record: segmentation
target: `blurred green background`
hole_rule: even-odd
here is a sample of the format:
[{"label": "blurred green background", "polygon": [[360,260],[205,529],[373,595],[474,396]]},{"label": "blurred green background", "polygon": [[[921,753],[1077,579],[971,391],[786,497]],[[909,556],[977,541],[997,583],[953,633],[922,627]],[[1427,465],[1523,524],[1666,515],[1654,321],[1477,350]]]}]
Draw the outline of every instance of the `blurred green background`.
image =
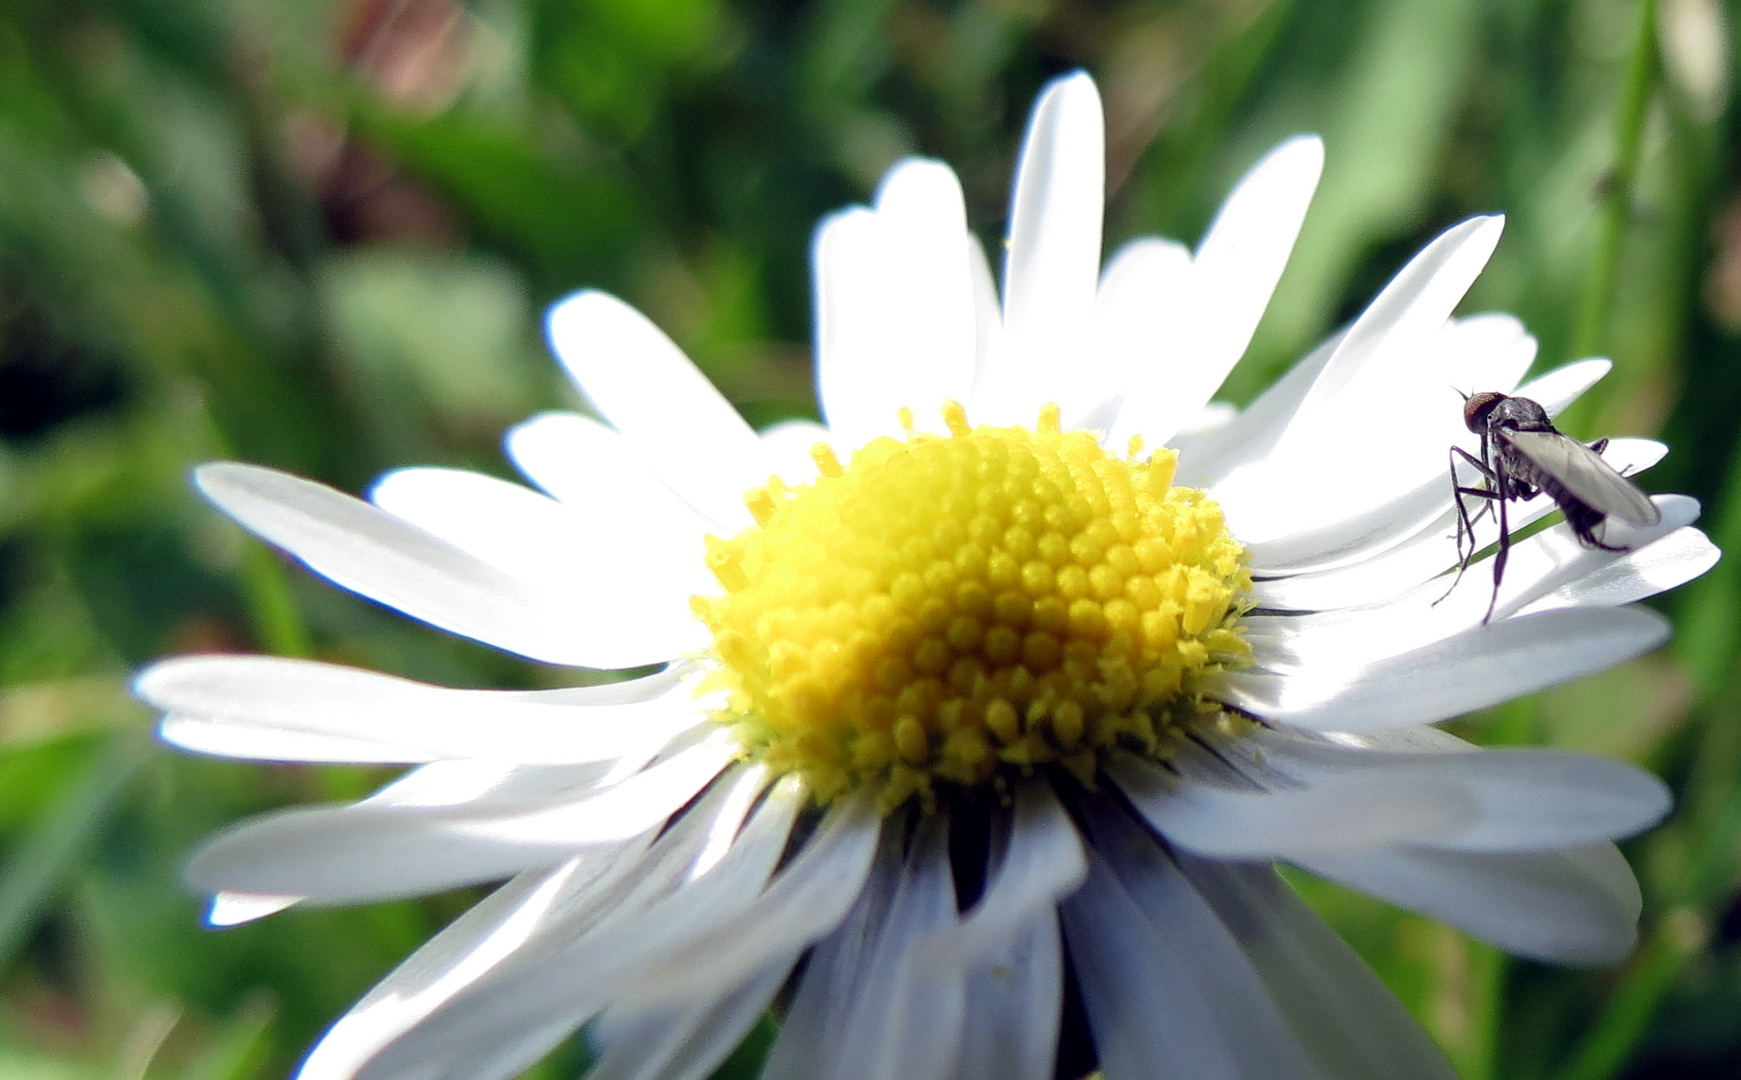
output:
[{"label": "blurred green background", "polygon": [[[1254,346],[1226,391],[1241,402],[1360,305],[1426,238],[1469,213],[1506,210],[1506,239],[1464,310],[1513,309],[1542,340],[1541,367],[1593,352],[1615,357],[1616,372],[1565,420],[1575,434],[1658,434],[1675,448],[1645,486],[1697,494],[1715,540],[1741,549],[1741,120],[1731,103],[1736,12],[1712,0],[1271,0],[732,3],[703,0],[5,0],[0,18],[0,1076],[11,1080],[283,1077],[320,1029],[396,960],[469,902],[470,894],[346,911],[295,911],[240,930],[208,932],[176,881],[179,859],[206,830],[271,805],[360,796],[382,777],[367,770],[256,767],[180,757],[150,743],[150,716],[125,695],[129,671],[163,653],[226,648],[308,653],[456,685],[531,685],[563,679],[402,620],[284,565],[190,495],[188,466],[221,455],[274,464],[354,490],[395,464],[454,463],[506,475],[499,434],[534,411],[574,400],[540,344],[539,311],[568,289],[602,286],[651,314],[758,424],[810,412],[808,239],[819,214],[867,197],[885,166],[911,152],[944,157],[961,173],[975,230],[997,243],[1012,162],[1031,97],[1049,76],[1080,65],[1099,78],[1109,117],[1110,244],[1150,231],[1194,241],[1233,180],[1270,145],[1299,130],[1326,136],[1329,166],[1296,255]],[[1310,881],[1301,886],[1408,1002],[1470,1080],[1741,1077],[1741,611],[1734,559],[1661,601],[1679,633],[1662,653],[1458,726],[1477,741],[1543,741],[1623,756],[1664,774],[1680,799],[1672,822],[1629,847],[1647,896],[1641,951],[1617,970],[1565,971],[1509,960],[1446,929]],[[578,1044],[534,1071],[549,1079],[574,1074]],[[1326,462],[1327,482],[1358,482],[1358,463]],[[725,1072],[750,1076],[753,1044]]]}]

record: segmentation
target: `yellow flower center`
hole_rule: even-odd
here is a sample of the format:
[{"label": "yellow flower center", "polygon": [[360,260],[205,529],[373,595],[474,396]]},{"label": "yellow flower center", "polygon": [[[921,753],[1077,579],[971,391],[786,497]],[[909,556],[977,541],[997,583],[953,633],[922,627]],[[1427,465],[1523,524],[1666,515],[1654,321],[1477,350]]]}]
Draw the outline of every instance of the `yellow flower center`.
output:
[{"label": "yellow flower center", "polygon": [[950,434],[874,439],[844,468],[823,444],[815,449],[820,478],[793,489],[774,479],[746,497],[757,524],[729,539],[709,538],[708,560],[724,594],[692,601],[712,633],[719,667],[710,684],[729,692],[715,719],[736,729],[750,758],[803,775],[820,801],[871,784],[886,812],[917,795],[930,807],[942,789],[1005,783],[1009,774],[1057,764],[1091,785],[1101,756],[1122,751],[1164,759],[1187,726],[1220,714],[1191,690],[1198,675],[1250,659],[1237,625],[1251,584],[1243,549],[1227,532],[1220,509],[1199,490],[1171,486],[1177,452],[1161,449],[1146,460],[1110,456],[1087,431],[1061,432],[1055,405],[1042,410],[1037,428],[969,426],[961,405],[944,408]]}]

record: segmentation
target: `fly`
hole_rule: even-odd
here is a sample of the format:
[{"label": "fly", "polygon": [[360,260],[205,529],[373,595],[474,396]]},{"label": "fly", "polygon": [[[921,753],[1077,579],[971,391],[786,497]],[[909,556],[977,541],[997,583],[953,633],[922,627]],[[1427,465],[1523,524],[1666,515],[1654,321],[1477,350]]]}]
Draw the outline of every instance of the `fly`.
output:
[{"label": "fly", "polygon": [[[1452,590],[1467,570],[1477,550],[1473,527],[1484,513],[1495,509],[1499,527],[1492,594],[1483,624],[1492,618],[1512,542],[1506,504],[1545,494],[1554,500],[1581,545],[1615,552],[1628,550],[1605,542],[1596,532],[1611,515],[1640,528],[1659,524],[1662,515],[1645,493],[1599,456],[1609,441],[1605,438],[1586,445],[1558,431],[1538,402],[1493,391],[1465,396],[1464,419],[1470,431],[1480,436],[1480,457],[1453,445],[1450,452],[1451,477],[1458,514],[1457,547],[1460,563]],[[1479,486],[1465,486],[1457,482],[1456,465],[1459,457],[1479,471],[1484,482]],[[1468,498],[1487,500],[1472,516],[1468,509]]]}]

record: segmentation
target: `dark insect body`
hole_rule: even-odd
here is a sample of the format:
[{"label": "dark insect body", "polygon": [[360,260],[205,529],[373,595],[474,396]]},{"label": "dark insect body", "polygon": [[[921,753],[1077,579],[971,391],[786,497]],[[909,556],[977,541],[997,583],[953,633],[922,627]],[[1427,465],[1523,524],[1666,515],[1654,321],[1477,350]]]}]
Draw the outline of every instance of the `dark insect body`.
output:
[{"label": "dark insect body", "polygon": [[[1465,396],[1464,417],[1467,427],[1481,437],[1479,458],[1454,445],[1450,452],[1452,486],[1458,513],[1457,543],[1460,566],[1451,586],[1453,590],[1477,553],[1473,527],[1483,514],[1493,509],[1499,526],[1492,595],[1483,624],[1492,618],[1512,542],[1506,505],[1544,494],[1553,499],[1581,545],[1608,551],[1628,550],[1605,542],[1597,531],[1611,515],[1641,528],[1660,523],[1661,513],[1644,492],[1600,457],[1608,439],[1586,445],[1556,430],[1542,405],[1533,400],[1491,391]],[[1457,482],[1456,464],[1459,457],[1480,472],[1483,486],[1465,486]],[[1472,516],[1467,501],[1470,497],[1486,500]]]}]

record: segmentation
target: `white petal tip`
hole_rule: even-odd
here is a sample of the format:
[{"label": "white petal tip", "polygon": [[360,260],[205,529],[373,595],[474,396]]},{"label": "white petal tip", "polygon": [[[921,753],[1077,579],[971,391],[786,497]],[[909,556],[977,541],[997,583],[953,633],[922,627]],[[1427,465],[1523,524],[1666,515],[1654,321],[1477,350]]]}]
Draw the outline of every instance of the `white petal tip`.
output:
[{"label": "white petal tip", "polygon": [[1078,70],[1056,78],[1045,86],[1036,100],[1033,113],[1033,126],[1038,127],[1044,118],[1092,123],[1097,130],[1103,122],[1101,98],[1095,81],[1086,71]]},{"label": "white petal tip", "polygon": [[192,481],[197,489],[208,498],[217,501],[225,490],[232,487],[251,473],[273,471],[261,467],[239,462],[217,461],[196,466],[191,472]]},{"label": "white petal tip", "polygon": [[936,159],[920,157],[908,157],[898,161],[885,172],[879,184],[875,200],[879,207],[899,196],[904,189],[915,185],[925,187],[938,182],[949,183],[955,181],[955,172],[945,163]]},{"label": "white petal tip", "polygon": [[324,485],[269,467],[243,462],[219,461],[199,465],[191,473],[194,486],[208,501],[252,531],[245,516],[250,508],[259,506],[263,500],[269,503],[281,503],[287,498],[292,499],[311,488],[324,489]]},{"label": "white petal tip", "polygon": [[575,337],[584,332],[586,323],[608,308],[625,306],[622,301],[604,292],[589,289],[576,292],[554,303],[547,311],[545,322],[547,336],[552,349],[561,356],[567,346],[571,346]]},{"label": "white petal tip", "polygon": [[135,698],[155,707],[162,707],[158,698],[162,687],[169,676],[165,670],[175,662],[171,660],[152,664],[135,673],[130,685],[130,692]]},{"label": "white petal tip", "polygon": [[212,898],[205,920],[207,927],[220,929],[255,921],[291,907],[300,902],[301,897],[222,892]]},{"label": "white petal tip", "polygon": [[1489,256],[1498,243],[1504,229],[1505,219],[1502,214],[1474,215],[1443,230],[1423,251],[1436,250],[1448,245],[1454,250],[1484,249]]},{"label": "white petal tip", "polygon": [[[155,733],[158,740],[164,744],[195,753],[203,752],[197,741],[186,738],[182,733],[185,726],[177,716],[167,715],[155,726]],[[160,709],[168,707],[156,702],[147,701],[155,707]]]},{"label": "white petal tip", "polygon": [[[863,205],[853,205],[829,213],[820,218],[813,232],[811,240],[813,268],[820,275],[826,251],[833,244],[843,242],[840,238],[858,230],[871,229],[874,225],[875,213]],[[894,175],[893,169],[884,179],[883,188],[887,188]]]},{"label": "white petal tip", "polygon": [[1640,771],[1633,782],[1638,795],[1636,827],[1614,835],[1610,839],[1621,839],[1649,830],[1662,822],[1673,809],[1674,801],[1672,791],[1659,777]]},{"label": "white petal tip", "polygon": [[1040,96],[1044,98],[1067,92],[1097,91],[1093,78],[1086,70],[1078,68],[1053,79],[1044,87]]},{"label": "white petal tip", "polygon": [[1285,163],[1289,168],[1309,177],[1314,186],[1321,175],[1325,160],[1325,145],[1321,137],[1315,134],[1302,134],[1288,139],[1280,144],[1267,155],[1263,164],[1267,165],[1272,162]]}]

